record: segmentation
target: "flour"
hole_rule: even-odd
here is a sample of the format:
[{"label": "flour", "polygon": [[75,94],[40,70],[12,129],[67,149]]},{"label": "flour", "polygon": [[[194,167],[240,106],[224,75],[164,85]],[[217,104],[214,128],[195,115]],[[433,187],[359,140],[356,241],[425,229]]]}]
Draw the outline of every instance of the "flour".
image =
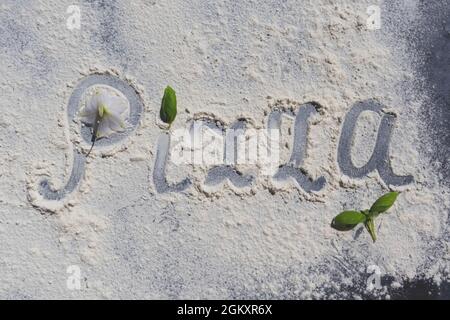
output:
[{"label": "flour", "polygon": [[[383,297],[405,281],[425,274],[437,284],[448,281],[450,249],[444,237],[448,232],[449,189],[439,182],[439,165],[431,166],[433,154],[426,151],[428,140],[420,134],[424,119],[419,112],[428,98],[411,63],[419,59],[394,32],[366,29],[366,9],[374,1],[283,1],[210,2],[160,1],[111,2],[103,6],[96,2],[81,2],[81,30],[66,29],[68,1],[39,1],[32,2],[5,1],[0,12],[1,75],[0,120],[0,228],[1,232],[0,263],[3,268],[0,297],[59,298],[355,298],[368,294]],[[255,173],[256,181],[250,188],[235,188],[228,183],[212,190],[205,185],[208,168],[167,163],[166,178],[170,186],[191,178],[192,184],[181,192],[159,193],[153,181],[159,138],[165,132],[158,119],[161,95],[167,84],[177,91],[178,115],[172,129],[184,129],[195,118],[207,114],[227,127],[239,119],[248,119],[255,128],[267,128],[267,118],[275,108],[290,108],[295,111],[310,101],[322,106],[308,121],[306,152],[302,167],[310,179],[326,179],[323,189],[307,193],[291,181],[275,184],[270,176],[257,175],[257,168],[243,166],[242,173]],[[52,190],[60,190],[67,184],[76,154],[88,151],[78,120],[70,121],[67,115],[68,101],[80,81],[92,74],[106,74],[129,84],[144,107],[135,127],[118,140],[94,148],[77,187],[60,200],[49,200],[41,195],[39,183],[46,177]],[[376,170],[359,180],[343,175],[336,160],[343,123],[353,105],[372,98],[384,105],[383,113],[397,116],[389,148],[391,165],[396,175],[413,175],[414,183],[403,186],[387,185]],[[377,244],[372,244],[368,234],[357,229],[342,234],[329,227],[333,217],[345,209],[365,209],[388,189],[402,191],[394,207],[380,219]],[[355,166],[363,166],[371,156],[382,115],[365,111],[358,120],[350,156]],[[367,268],[371,265],[379,266],[385,275],[395,280],[392,285],[375,292],[366,292]],[[282,120],[281,164],[288,162],[293,145],[292,119]],[[67,267],[77,264],[83,274],[82,290],[73,291],[66,289]],[[419,9],[410,4],[404,17],[399,13],[398,23],[411,23]],[[12,227],[18,218],[24,224]]]}]

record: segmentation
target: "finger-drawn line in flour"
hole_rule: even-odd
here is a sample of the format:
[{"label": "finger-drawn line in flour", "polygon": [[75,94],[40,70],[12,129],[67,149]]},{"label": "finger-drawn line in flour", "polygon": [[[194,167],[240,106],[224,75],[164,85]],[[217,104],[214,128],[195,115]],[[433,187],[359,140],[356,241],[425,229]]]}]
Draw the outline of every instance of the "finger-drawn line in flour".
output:
[{"label": "finger-drawn line in flour", "polygon": [[[343,174],[353,178],[362,178],[377,169],[385,184],[399,186],[413,182],[413,176],[398,176],[393,173],[389,159],[389,145],[396,116],[382,112],[384,106],[373,100],[356,103],[345,118],[338,147],[338,164]],[[246,119],[239,119],[230,126],[230,130],[225,130],[225,126],[213,117],[201,116],[193,120],[188,134],[194,146],[196,137],[201,136],[194,131],[204,128],[216,133],[218,137],[223,138],[225,142],[218,153],[222,161],[208,169],[203,185],[205,192],[214,191],[228,181],[233,188],[241,190],[253,187],[257,177],[254,173],[244,174],[237,169],[242,152],[238,147],[238,140],[244,138],[250,122]],[[309,193],[322,190],[326,182],[323,176],[313,180],[302,168],[306,151],[310,117],[318,113],[321,107],[318,103],[311,102],[299,106],[297,110],[281,107],[272,110],[268,117],[267,132],[281,132],[282,116],[292,117],[294,121],[294,134],[290,159],[287,163],[275,168],[274,172],[270,174],[273,182],[283,184],[294,180],[298,189]],[[100,152],[123,141],[136,130],[143,110],[143,103],[134,88],[124,81],[114,76],[97,74],[88,76],[79,83],[69,100],[67,114],[69,123],[73,122],[83,100],[84,95],[93,85],[106,85],[121,91],[130,102],[129,126],[122,132],[115,133],[107,139],[99,140],[97,145]],[[367,164],[359,168],[353,165],[351,157],[351,147],[357,120],[362,111],[372,111],[382,116],[374,151]],[[193,180],[190,176],[177,183],[169,184],[166,177],[166,171],[171,145],[171,135],[166,132],[159,135],[153,173],[153,182],[158,193],[183,192],[193,185]],[[87,159],[82,151],[76,147],[75,140],[71,139],[74,144],[72,171],[66,185],[61,190],[53,190],[48,180],[41,181],[39,185],[39,194],[46,200],[61,200],[76,190],[83,178]],[[79,132],[86,146],[90,147],[91,133],[90,128],[80,124]],[[271,151],[271,144],[280,144],[279,140],[273,141],[269,139],[267,142]]]},{"label": "finger-drawn line in flour", "polygon": [[287,181],[293,178],[297,183],[297,187],[302,189],[307,192],[316,191],[320,191],[324,186],[326,182],[325,178],[322,176],[315,180],[311,178],[301,169],[306,153],[308,126],[308,119],[313,115],[319,112],[316,110],[322,108],[319,104],[311,102],[300,106],[296,114],[292,111],[284,109],[273,110],[269,116],[268,125],[268,130],[280,129],[282,116],[285,114],[295,117],[293,147],[290,159],[288,163],[281,166],[272,179],[277,183]]},{"label": "finger-drawn line in flour", "polygon": [[[97,147],[104,149],[110,146],[116,145],[124,140],[137,129],[141,115],[143,111],[143,104],[135,89],[128,83],[112,75],[104,74],[94,74],[86,77],[76,86],[69,100],[67,111],[68,122],[69,124],[73,122],[80,107],[84,95],[90,87],[97,85],[107,85],[116,89],[123,93],[130,103],[130,116],[128,120],[128,125],[123,132],[114,133],[107,139],[102,139],[97,142]],[[86,156],[74,146],[73,151],[73,162],[71,175],[66,185],[60,190],[54,190],[51,188],[48,180],[44,180],[40,182],[40,187],[39,192],[46,200],[61,200],[77,189],[84,175],[86,160]],[[82,126],[80,122],[80,133],[83,140],[89,146],[92,134],[89,127]]]},{"label": "finger-drawn line in flour", "polygon": [[[384,113],[382,108],[386,107],[374,100],[367,100],[355,104],[345,117],[338,148],[338,163],[342,173],[352,178],[362,178],[366,176],[371,172],[377,170],[381,178],[387,185],[400,186],[412,183],[414,180],[412,176],[399,176],[394,173],[390,164],[389,151],[389,147],[392,134],[396,119],[395,115]],[[355,167],[351,158],[351,151],[356,124],[359,116],[363,111],[371,111],[381,115],[381,122],[379,128],[374,150],[368,162],[362,167]]]},{"label": "finger-drawn line in flour", "polygon": [[187,189],[191,186],[192,182],[190,178],[186,178],[182,181],[178,183],[170,185],[167,181],[166,176],[166,169],[169,152],[171,141],[169,133],[165,132],[160,135],[158,139],[157,148],[156,160],[155,161],[153,173],[153,181],[155,185],[156,189],[158,193],[162,193],[181,192]]},{"label": "finger-drawn line in flour", "polygon": [[208,170],[208,172],[204,184],[206,188],[214,188],[222,186],[225,182],[229,181],[236,188],[250,188],[255,180],[255,177],[251,175],[244,175],[234,167],[237,162],[237,145],[238,145],[237,141],[239,137],[244,135],[247,124],[247,120],[243,119],[238,120],[230,126],[231,130],[227,130],[224,134],[224,129],[219,126],[216,121],[209,118],[195,120],[200,122],[201,124],[216,132],[225,136],[225,140],[223,154],[224,165],[216,166]]},{"label": "finger-drawn line in flour", "polygon": [[[246,126],[246,120],[239,120],[230,127],[231,130],[225,131],[223,127],[216,122],[218,121],[208,117],[200,117],[193,120],[189,129],[188,136],[191,145],[196,145],[209,144],[205,141],[196,141],[196,139],[203,140],[202,130],[206,128],[215,134],[216,137],[224,137],[225,143],[223,146],[223,152],[220,152],[223,158],[220,162],[224,165],[216,165],[209,169],[203,185],[204,188],[211,191],[220,187],[228,180],[234,188],[244,188],[251,187],[256,178],[250,175],[244,175],[234,167],[237,161],[237,139],[244,134]],[[158,143],[157,153],[153,175],[153,179],[156,189],[159,193],[176,192],[180,192],[185,190],[191,186],[193,182],[189,177],[180,182],[173,185],[168,185],[165,173],[168,160],[171,141],[170,136],[167,132],[159,136]],[[193,157],[200,157],[197,163],[202,163],[208,155],[202,153],[193,153]]]},{"label": "finger-drawn line in flour", "polygon": [[60,190],[54,190],[50,187],[49,182],[47,179],[40,181],[40,187],[39,192],[45,199],[50,200],[60,200],[64,198],[69,194],[73,192],[77,188],[81,181],[84,174],[85,169],[86,159],[84,155],[80,154],[75,147],[73,151],[74,159],[71,174],[69,179],[66,185]]}]

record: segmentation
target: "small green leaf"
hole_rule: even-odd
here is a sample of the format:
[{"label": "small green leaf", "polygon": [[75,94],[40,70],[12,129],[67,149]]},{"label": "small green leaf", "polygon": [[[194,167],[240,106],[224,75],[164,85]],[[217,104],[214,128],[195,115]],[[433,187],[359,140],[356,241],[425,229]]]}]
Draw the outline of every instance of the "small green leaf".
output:
[{"label": "small green leaf", "polygon": [[177,105],[176,94],[174,90],[169,86],[167,86],[164,92],[164,94],[161,105],[160,116],[161,120],[166,123],[170,125],[171,125],[174,120],[175,120],[177,113]]},{"label": "small green leaf", "polygon": [[363,213],[356,211],[344,211],[338,215],[334,218],[331,224],[331,227],[339,231],[347,231],[351,230],[355,227],[360,223],[364,223],[366,221],[366,217]]},{"label": "small green leaf", "polygon": [[393,205],[397,198],[399,194],[398,192],[391,192],[384,195],[377,200],[375,202],[372,206],[369,211],[371,216],[377,216],[377,215],[386,211]]},{"label": "small green leaf", "polygon": [[374,223],[374,219],[372,218],[368,218],[366,222],[365,221],[365,226],[371,237],[374,243],[375,243],[377,238],[376,235],[376,231]]}]

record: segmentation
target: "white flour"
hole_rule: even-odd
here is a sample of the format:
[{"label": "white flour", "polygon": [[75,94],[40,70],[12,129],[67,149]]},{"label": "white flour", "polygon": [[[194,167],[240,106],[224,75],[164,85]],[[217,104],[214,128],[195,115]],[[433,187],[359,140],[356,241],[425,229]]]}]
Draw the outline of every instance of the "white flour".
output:
[{"label": "white flour", "polygon": [[[419,134],[422,123],[419,112],[424,97],[410,63],[419,57],[408,55],[401,40],[366,27],[366,9],[373,1],[246,1],[114,1],[104,5],[81,2],[81,30],[69,30],[66,25],[68,1],[36,1],[4,1],[0,6],[0,91],[0,161],[0,244],[0,298],[295,298],[358,297],[359,293],[345,292],[346,286],[365,291],[367,266],[375,265],[398,283],[425,273],[439,283],[449,272],[450,246],[440,240],[448,230],[449,190],[439,184],[438,168],[430,167],[432,155],[423,151],[427,141]],[[324,107],[310,122],[304,168],[313,179],[324,176],[327,182],[321,191],[308,194],[289,184],[274,189],[266,177],[259,177],[251,191],[240,192],[225,186],[213,193],[205,193],[201,185],[206,176],[205,169],[168,165],[167,178],[172,184],[191,174],[196,184],[185,193],[158,194],[152,181],[158,136],[163,132],[158,125],[160,99],[167,83],[178,92],[178,116],[172,128],[183,128],[196,113],[208,112],[228,125],[242,117],[252,119],[257,128],[266,128],[267,114],[276,106],[296,106],[313,101]],[[378,242],[373,245],[366,231],[354,240],[356,232],[340,233],[329,227],[333,217],[345,209],[364,209],[389,189],[376,172],[363,179],[351,179],[341,174],[337,162],[337,151],[343,120],[354,103],[376,98],[398,117],[390,146],[392,168],[397,175],[414,175],[415,183],[391,189],[404,191],[388,215],[382,216]],[[66,117],[67,104],[75,86],[85,75],[105,72],[116,74],[136,88],[146,106],[137,131],[110,149],[106,158],[94,148],[79,189],[62,201],[43,200],[38,192],[38,183],[46,175],[55,190],[65,186],[72,167],[72,142],[79,146],[81,138]],[[372,154],[380,117],[368,111],[359,118],[352,155],[355,165],[362,166]],[[66,284],[68,266],[79,265],[82,276],[81,290],[68,290]],[[283,159],[290,158],[290,142],[281,152]],[[417,13],[412,4],[404,21]]]}]

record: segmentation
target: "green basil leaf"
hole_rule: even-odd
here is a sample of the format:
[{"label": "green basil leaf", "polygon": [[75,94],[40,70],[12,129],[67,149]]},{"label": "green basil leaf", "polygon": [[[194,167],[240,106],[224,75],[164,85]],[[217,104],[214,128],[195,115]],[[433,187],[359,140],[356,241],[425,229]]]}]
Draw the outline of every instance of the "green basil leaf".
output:
[{"label": "green basil leaf", "polygon": [[390,208],[391,208],[394,203],[396,200],[399,194],[398,192],[391,192],[384,195],[377,200],[375,202],[372,206],[369,211],[371,216],[375,216],[386,211]]},{"label": "green basil leaf", "polygon": [[164,94],[161,105],[160,116],[161,120],[166,123],[170,125],[171,125],[174,120],[175,120],[177,113],[177,105],[176,94],[174,90],[169,86],[167,86],[164,92]]},{"label": "green basil leaf", "polygon": [[355,227],[360,223],[364,223],[366,220],[366,215],[360,212],[356,211],[344,211],[338,215],[334,218],[331,224],[331,227],[339,231],[347,231],[351,230]]},{"label": "green basil leaf", "polygon": [[374,243],[375,243],[377,239],[375,226],[373,218],[369,218],[365,223],[365,227],[366,229],[369,233]]}]

